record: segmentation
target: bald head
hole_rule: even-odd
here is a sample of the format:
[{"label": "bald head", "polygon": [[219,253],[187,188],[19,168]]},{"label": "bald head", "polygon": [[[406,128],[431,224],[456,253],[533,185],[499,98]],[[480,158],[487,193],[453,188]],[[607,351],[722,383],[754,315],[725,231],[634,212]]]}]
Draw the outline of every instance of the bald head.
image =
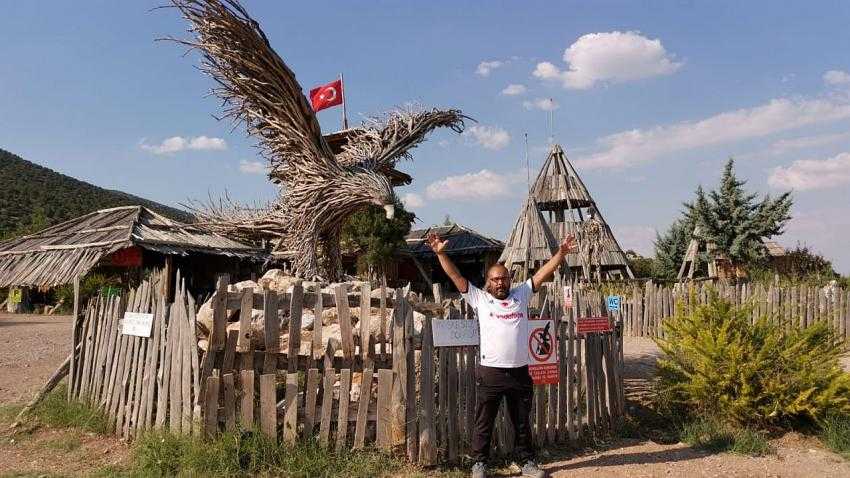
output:
[{"label": "bald head", "polygon": [[509,270],[503,265],[499,264],[495,264],[487,269],[485,289],[493,296],[501,300],[506,298],[510,291],[511,280]]}]

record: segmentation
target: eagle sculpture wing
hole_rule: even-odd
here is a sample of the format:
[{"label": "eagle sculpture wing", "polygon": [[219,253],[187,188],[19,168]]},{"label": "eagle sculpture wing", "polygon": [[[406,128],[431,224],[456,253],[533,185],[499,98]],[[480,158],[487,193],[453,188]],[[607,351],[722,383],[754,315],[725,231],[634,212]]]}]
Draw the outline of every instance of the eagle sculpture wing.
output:
[{"label": "eagle sculpture wing", "polygon": [[465,117],[459,110],[403,110],[399,109],[388,113],[381,117],[372,118],[353,134],[336,159],[342,165],[363,165],[386,174],[400,159],[411,159],[410,151],[423,141],[426,135],[436,128],[447,127],[459,133],[463,131]]},{"label": "eagle sculpture wing", "polygon": [[225,116],[237,122],[245,122],[249,135],[257,137],[263,154],[271,164],[270,176],[288,186],[300,178],[332,172],[340,168],[322,135],[320,126],[293,73],[273,49],[259,25],[236,0],[172,0],[173,4],[192,25],[189,32],[195,35],[194,41],[174,40],[199,50],[202,54],[201,70],[212,77],[219,85],[211,91],[222,100]]}]

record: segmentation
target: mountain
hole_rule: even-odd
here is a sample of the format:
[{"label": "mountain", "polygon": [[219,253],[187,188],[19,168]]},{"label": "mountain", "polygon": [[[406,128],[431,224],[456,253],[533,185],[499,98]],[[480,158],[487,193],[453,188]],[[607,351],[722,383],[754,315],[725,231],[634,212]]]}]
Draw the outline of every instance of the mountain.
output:
[{"label": "mountain", "polygon": [[0,211],[0,238],[5,239],[21,234],[34,232],[48,226],[86,214],[95,210],[126,205],[142,205],[175,220],[187,222],[192,220],[192,216],[187,212],[119,191],[110,190],[98,187],[25,160],[10,152],[0,149]]}]

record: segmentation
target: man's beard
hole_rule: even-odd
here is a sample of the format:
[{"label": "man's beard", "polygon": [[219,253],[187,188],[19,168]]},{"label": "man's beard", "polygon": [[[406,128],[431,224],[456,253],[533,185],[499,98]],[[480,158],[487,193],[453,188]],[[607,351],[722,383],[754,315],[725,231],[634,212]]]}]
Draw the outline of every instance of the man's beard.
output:
[{"label": "man's beard", "polygon": [[496,288],[493,288],[487,291],[496,299],[503,300],[507,298],[509,294],[509,290],[508,289],[504,289],[500,290]]}]

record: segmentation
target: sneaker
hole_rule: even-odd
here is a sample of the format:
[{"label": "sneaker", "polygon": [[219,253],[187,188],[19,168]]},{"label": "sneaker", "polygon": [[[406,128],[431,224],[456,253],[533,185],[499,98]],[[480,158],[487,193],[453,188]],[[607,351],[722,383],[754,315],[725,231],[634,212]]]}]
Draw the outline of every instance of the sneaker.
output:
[{"label": "sneaker", "polygon": [[471,473],[471,478],[485,478],[485,474],[486,468],[484,462],[477,462],[472,466]]},{"label": "sneaker", "polygon": [[523,478],[545,478],[547,475],[545,471],[540,468],[536,462],[529,460],[521,468]]}]

